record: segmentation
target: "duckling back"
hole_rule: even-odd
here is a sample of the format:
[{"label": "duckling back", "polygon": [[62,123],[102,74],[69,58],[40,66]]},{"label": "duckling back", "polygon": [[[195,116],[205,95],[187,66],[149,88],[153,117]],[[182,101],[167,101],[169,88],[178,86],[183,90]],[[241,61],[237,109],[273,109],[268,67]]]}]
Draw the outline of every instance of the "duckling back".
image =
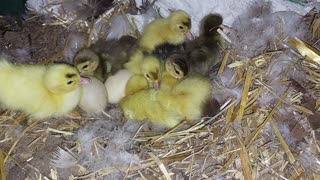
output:
[{"label": "duckling back", "polygon": [[203,107],[206,101],[209,97],[211,92],[211,86],[210,81],[204,78],[200,77],[191,77],[185,79],[180,82],[175,86],[173,87],[172,92],[160,91],[157,98],[162,105],[167,108],[175,112],[184,117],[188,120],[197,120],[201,118],[202,112]]},{"label": "duckling back", "polygon": [[123,36],[119,39],[117,40],[99,41],[96,43],[92,45],[92,49],[99,54],[99,56],[101,59],[102,63],[104,63],[107,68],[107,74],[106,78],[110,76],[111,75],[113,75],[120,70],[124,68],[124,64],[129,61],[130,56],[136,48],[137,46],[138,41],[135,37],[127,35],[128,36]]},{"label": "duckling back", "polygon": [[135,93],[131,95],[124,97],[120,102],[120,106],[124,113],[124,116],[129,120],[149,120],[155,123],[161,124],[166,126],[169,127],[173,127],[179,123],[182,119],[182,116],[180,116],[176,113],[172,111],[167,110],[166,108],[162,106],[156,98],[157,91],[153,90],[142,90],[140,91]]}]

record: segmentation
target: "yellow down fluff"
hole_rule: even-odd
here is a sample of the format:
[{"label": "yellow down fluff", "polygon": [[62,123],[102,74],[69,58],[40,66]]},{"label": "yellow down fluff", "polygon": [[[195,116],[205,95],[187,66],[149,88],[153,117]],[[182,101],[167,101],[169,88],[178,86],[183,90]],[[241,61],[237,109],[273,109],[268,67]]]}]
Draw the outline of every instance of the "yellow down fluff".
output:
[{"label": "yellow down fluff", "polygon": [[60,116],[67,113],[76,107],[80,99],[81,92],[77,83],[80,81],[80,76],[76,68],[66,64],[54,64],[49,66],[41,65],[15,65],[0,57],[0,104],[9,109],[14,110],[19,110],[29,114],[33,118],[41,119],[53,116]]}]

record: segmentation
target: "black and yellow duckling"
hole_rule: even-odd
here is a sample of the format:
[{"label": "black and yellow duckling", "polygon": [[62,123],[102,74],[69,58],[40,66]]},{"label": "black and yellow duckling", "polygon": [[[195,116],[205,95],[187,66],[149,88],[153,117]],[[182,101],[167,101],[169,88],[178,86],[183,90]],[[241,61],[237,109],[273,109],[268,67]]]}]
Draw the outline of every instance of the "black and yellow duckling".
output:
[{"label": "black and yellow duckling", "polygon": [[171,90],[174,85],[175,85],[187,75],[189,70],[189,67],[185,59],[185,56],[181,54],[173,54],[166,58],[165,61],[165,67],[161,77],[160,86],[161,89],[166,89]]},{"label": "black and yellow duckling", "polygon": [[129,58],[132,52],[135,48],[137,44],[137,39],[131,36],[124,36],[117,40],[111,40],[105,41],[101,40],[94,44],[90,47],[81,49],[74,57],[73,61],[76,66],[81,74],[87,76],[95,76],[100,80],[104,82],[109,76],[114,74],[121,69],[125,68],[123,65],[129,61]]}]

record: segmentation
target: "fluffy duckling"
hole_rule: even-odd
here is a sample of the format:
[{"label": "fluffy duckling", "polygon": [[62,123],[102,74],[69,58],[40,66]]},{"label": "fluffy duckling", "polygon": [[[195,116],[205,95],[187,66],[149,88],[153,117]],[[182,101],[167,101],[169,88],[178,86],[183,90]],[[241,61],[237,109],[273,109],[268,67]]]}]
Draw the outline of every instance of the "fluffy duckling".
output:
[{"label": "fluffy duckling", "polygon": [[170,56],[166,59],[165,66],[165,68],[168,73],[175,78],[180,79],[181,79],[187,75],[189,71],[189,67],[185,59],[185,56],[181,54],[174,54]]},{"label": "fluffy duckling", "polygon": [[[155,75],[147,77],[148,74],[144,75],[137,74],[131,77],[128,82],[126,86],[126,95],[130,95],[133,94],[138,91],[149,88],[153,88],[157,89],[159,87],[155,87],[159,85],[162,90],[171,90],[173,86],[177,84],[188,72],[188,68],[185,62],[186,61],[181,61],[180,56],[171,55],[166,61],[165,64],[165,70],[166,71],[162,72],[160,81],[156,80]],[[149,60],[143,65],[147,67],[148,63],[152,63],[153,62]],[[153,76],[153,79],[149,78]]]},{"label": "fluffy duckling", "polygon": [[199,120],[204,114],[204,107],[208,101],[211,91],[211,85],[209,81],[201,77],[191,77],[178,82],[170,91],[161,89],[160,90],[148,89],[141,90],[134,93],[130,95],[124,97],[120,102],[120,106],[122,109],[126,118],[132,120],[147,120],[164,125],[168,127],[173,127],[183,120],[185,119],[191,121]]},{"label": "fluffy duckling", "polygon": [[211,91],[211,85],[210,81],[202,77],[198,76],[193,76],[195,77],[190,77],[183,80],[173,87],[171,91],[158,91],[157,98],[160,104],[166,109],[174,112],[181,116],[185,119],[189,121],[199,120],[202,117],[204,106],[207,101],[210,97]]},{"label": "fluffy duckling", "polygon": [[205,75],[218,63],[218,59],[220,48],[224,46],[223,39],[217,31],[222,24],[223,20],[221,16],[217,14],[209,14],[203,18],[200,24],[200,35],[193,41],[187,43],[187,59],[190,69],[190,74],[196,73],[200,74]]},{"label": "fluffy duckling", "polygon": [[103,83],[95,77],[91,76],[92,77],[87,77],[91,80],[90,81],[89,83],[82,86],[82,94],[80,99],[79,106],[82,110],[91,115],[94,114],[99,114],[104,113],[104,109],[106,108],[108,100],[108,97],[107,90]]},{"label": "fluffy duckling", "polygon": [[[133,76],[133,73],[126,69],[121,69],[123,70],[120,70],[115,74],[111,76],[106,80],[105,85],[106,88],[108,93],[108,97],[109,103],[114,104],[115,104],[119,103],[122,98],[127,94],[126,91],[126,87],[130,78]],[[142,79],[146,80],[145,78]]]},{"label": "fluffy duckling", "polygon": [[161,78],[161,89],[166,89],[171,90],[174,85],[175,85],[183,78],[188,74],[188,66],[185,60],[183,55],[179,54],[173,54],[166,59],[165,64],[165,70],[162,75]]},{"label": "fluffy duckling", "polygon": [[144,76],[148,82],[150,86],[155,88],[159,88],[159,83],[161,71],[161,66],[160,62],[156,57],[149,55],[144,56],[142,52],[138,50],[134,53],[130,59],[130,61],[123,66],[130,71],[135,74]]},{"label": "fluffy duckling", "polygon": [[84,48],[77,52],[75,56],[74,55],[74,60],[73,60],[75,65],[79,71],[81,75],[88,76],[94,76],[98,78],[99,80],[103,80],[106,75],[107,71],[107,65],[103,60],[102,62],[99,56],[99,55],[90,48]]},{"label": "fluffy duckling", "polygon": [[153,89],[150,89],[146,90],[142,90],[128,96],[125,96],[120,102],[120,106],[122,110],[124,113],[125,118],[128,120],[149,120],[155,123],[163,125],[167,127],[172,127],[176,126],[179,122],[183,120],[182,116],[180,116],[176,113],[172,111],[168,111],[165,107],[160,104],[156,97],[157,91]]},{"label": "fluffy duckling", "polygon": [[31,115],[31,118],[40,119],[51,117],[55,117],[63,115],[73,110],[78,104],[80,99],[81,91],[78,84],[83,82],[76,68],[67,64],[53,64],[48,66],[42,65],[15,65],[2,58],[0,60],[0,103],[10,110],[19,110]]},{"label": "fluffy duckling", "polygon": [[84,48],[79,51],[74,57],[73,61],[76,66],[82,75],[89,76],[94,76],[96,77],[104,83],[108,76],[112,75],[124,68],[124,64],[129,61],[130,56],[136,48],[137,44],[137,39],[131,36],[124,36],[117,40],[107,40],[109,41],[100,40],[88,48]]},{"label": "fluffy duckling", "polygon": [[146,52],[151,53],[155,50],[156,47],[162,44],[167,43],[174,45],[178,45],[183,43],[187,39],[185,38],[190,38],[191,34],[190,32],[191,26],[191,20],[190,16],[186,12],[181,10],[177,10],[172,12],[169,17],[165,18],[160,18],[156,19],[152,22],[144,27],[141,38],[139,42],[139,46]]},{"label": "fluffy duckling", "polygon": [[149,84],[147,80],[144,76],[140,75],[133,75],[128,81],[125,87],[125,96],[131,95],[141,90],[147,89],[149,86]]}]

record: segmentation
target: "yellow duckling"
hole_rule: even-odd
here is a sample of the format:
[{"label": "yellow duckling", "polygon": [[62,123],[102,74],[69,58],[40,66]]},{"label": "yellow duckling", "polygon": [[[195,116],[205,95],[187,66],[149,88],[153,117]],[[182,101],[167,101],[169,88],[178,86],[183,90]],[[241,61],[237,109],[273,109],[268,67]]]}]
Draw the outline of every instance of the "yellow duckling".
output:
[{"label": "yellow duckling", "polygon": [[83,82],[76,68],[67,64],[53,64],[48,66],[42,65],[15,65],[2,58],[0,60],[0,103],[10,110],[19,110],[29,114],[32,118],[41,119],[53,116],[55,117],[63,115],[73,110],[78,104],[80,99],[81,91],[78,84]]},{"label": "yellow duckling", "polygon": [[144,27],[141,38],[139,42],[139,46],[146,52],[151,53],[158,46],[162,44],[167,43],[174,45],[182,44],[186,40],[187,36],[189,39],[191,35],[190,31],[191,27],[191,21],[190,17],[186,12],[181,10],[177,10],[172,12],[169,17],[165,18],[160,18],[156,19],[152,22]]},{"label": "yellow duckling", "polygon": [[158,88],[159,86],[159,82],[161,71],[161,65],[159,60],[155,57],[150,55],[144,56],[142,52],[138,49],[131,57],[129,62],[125,64],[124,63],[124,67],[130,71],[135,74],[144,76],[150,85],[151,87]]},{"label": "yellow duckling", "polygon": [[200,77],[190,77],[178,82],[171,90],[165,89],[160,88],[160,90],[149,89],[145,89],[134,92],[134,93],[124,97],[120,102],[120,106],[122,109],[126,118],[132,120],[149,120],[155,123],[161,124],[169,127],[173,127],[183,120],[193,121],[198,120],[204,115],[205,106],[210,98],[211,88],[210,81],[204,78]]},{"label": "yellow duckling", "polygon": [[204,105],[210,97],[211,91],[211,86],[210,81],[202,77],[198,76],[193,76],[195,77],[190,77],[183,80],[178,83],[173,87],[171,91],[166,91],[160,90],[157,94],[157,98],[160,104],[166,109],[174,112],[181,116],[185,119],[189,121],[199,120],[202,117]]},{"label": "yellow duckling", "polygon": [[167,127],[173,127],[183,120],[183,118],[176,113],[172,111],[168,111],[165,107],[161,105],[157,99],[157,91],[153,89],[150,89],[146,90],[141,90],[131,95],[127,96],[124,97],[120,102],[120,106],[122,110],[124,113],[125,118],[128,120],[149,120],[155,123],[163,125]]},{"label": "yellow duckling", "polygon": [[147,79],[144,76],[140,75],[133,75],[128,81],[125,88],[125,96],[131,95],[141,90],[147,89],[149,86]]}]

